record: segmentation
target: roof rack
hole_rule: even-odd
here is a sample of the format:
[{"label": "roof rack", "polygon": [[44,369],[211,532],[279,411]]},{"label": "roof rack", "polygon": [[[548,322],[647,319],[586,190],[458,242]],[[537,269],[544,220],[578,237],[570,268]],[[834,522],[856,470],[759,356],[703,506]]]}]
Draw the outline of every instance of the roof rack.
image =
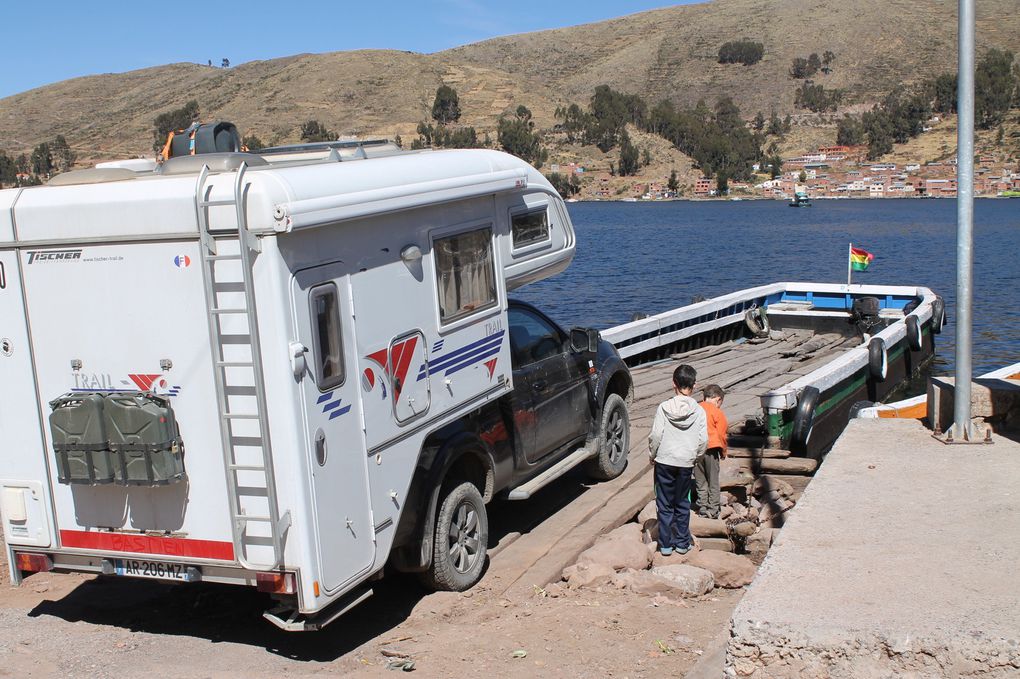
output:
[{"label": "roof rack", "polygon": [[387,139],[376,139],[374,140],[358,140],[328,141],[276,146],[260,149],[256,153],[266,156],[313,153],[320,152],[335,152],[338,160],[360,159],[392,154],[401,152],[403,150],[393,142]]}]

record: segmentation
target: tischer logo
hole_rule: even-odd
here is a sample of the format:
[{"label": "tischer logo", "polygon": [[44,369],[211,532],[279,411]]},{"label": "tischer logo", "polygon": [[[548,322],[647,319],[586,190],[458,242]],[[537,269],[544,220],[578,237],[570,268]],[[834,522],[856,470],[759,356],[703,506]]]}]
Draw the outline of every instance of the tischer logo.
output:
[{"label": "tischer logo", "polygon": [[83,251],[80,248],[75,250],[39,251],[29,251],[28,265],[38,261],[51,261],[80,260]]}]

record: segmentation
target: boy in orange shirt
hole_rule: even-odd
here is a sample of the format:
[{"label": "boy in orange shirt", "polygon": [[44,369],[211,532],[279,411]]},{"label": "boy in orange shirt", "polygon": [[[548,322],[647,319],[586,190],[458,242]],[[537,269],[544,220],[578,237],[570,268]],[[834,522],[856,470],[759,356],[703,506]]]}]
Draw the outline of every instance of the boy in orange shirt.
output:
[{"label": "boy in orange shirt", "polygon": [[719,480],[720,458],[725,459],[727,455],[727,434],[728,422],[721,408],[725,393],[719,385],[711,384],[703,388],[704,399],[700,405],[705,410],[707,422],[708,436],[707,450],[695,460],[694,471],[699,515],[708,518],[718,518],[720,511],[720,489]]}]

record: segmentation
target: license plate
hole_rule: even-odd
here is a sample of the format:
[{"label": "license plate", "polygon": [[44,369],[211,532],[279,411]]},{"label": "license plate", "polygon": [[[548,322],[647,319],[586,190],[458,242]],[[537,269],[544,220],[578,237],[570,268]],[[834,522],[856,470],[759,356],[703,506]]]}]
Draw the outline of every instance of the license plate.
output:
[{"label": "license plate", "polygon": [[192,580],[188,566],[183,564],[144,560],[115,560],[115,575],[126,576],[185,582]]}]

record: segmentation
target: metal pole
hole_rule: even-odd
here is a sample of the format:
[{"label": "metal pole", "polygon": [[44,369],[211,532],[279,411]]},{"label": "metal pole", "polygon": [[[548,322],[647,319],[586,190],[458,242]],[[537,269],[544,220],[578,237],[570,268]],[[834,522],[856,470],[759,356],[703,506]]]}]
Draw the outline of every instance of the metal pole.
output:
[{"label": "metal pole", "polygon": [[957,107],[958,111],[957,202],[958,214],[957,268],[956,363],[953,436],[958,440],[973,440],[971,418],[972,340],[973,195],[974,131],[974,47],[975,19],[974,0],[959,0],[958,75]]},{"label": "metal pole", "polygon": [[847,282],[848,288],[851,284],[852,280],[852,242],[848,244],[848,248],[847,271],[848,271]]}]

